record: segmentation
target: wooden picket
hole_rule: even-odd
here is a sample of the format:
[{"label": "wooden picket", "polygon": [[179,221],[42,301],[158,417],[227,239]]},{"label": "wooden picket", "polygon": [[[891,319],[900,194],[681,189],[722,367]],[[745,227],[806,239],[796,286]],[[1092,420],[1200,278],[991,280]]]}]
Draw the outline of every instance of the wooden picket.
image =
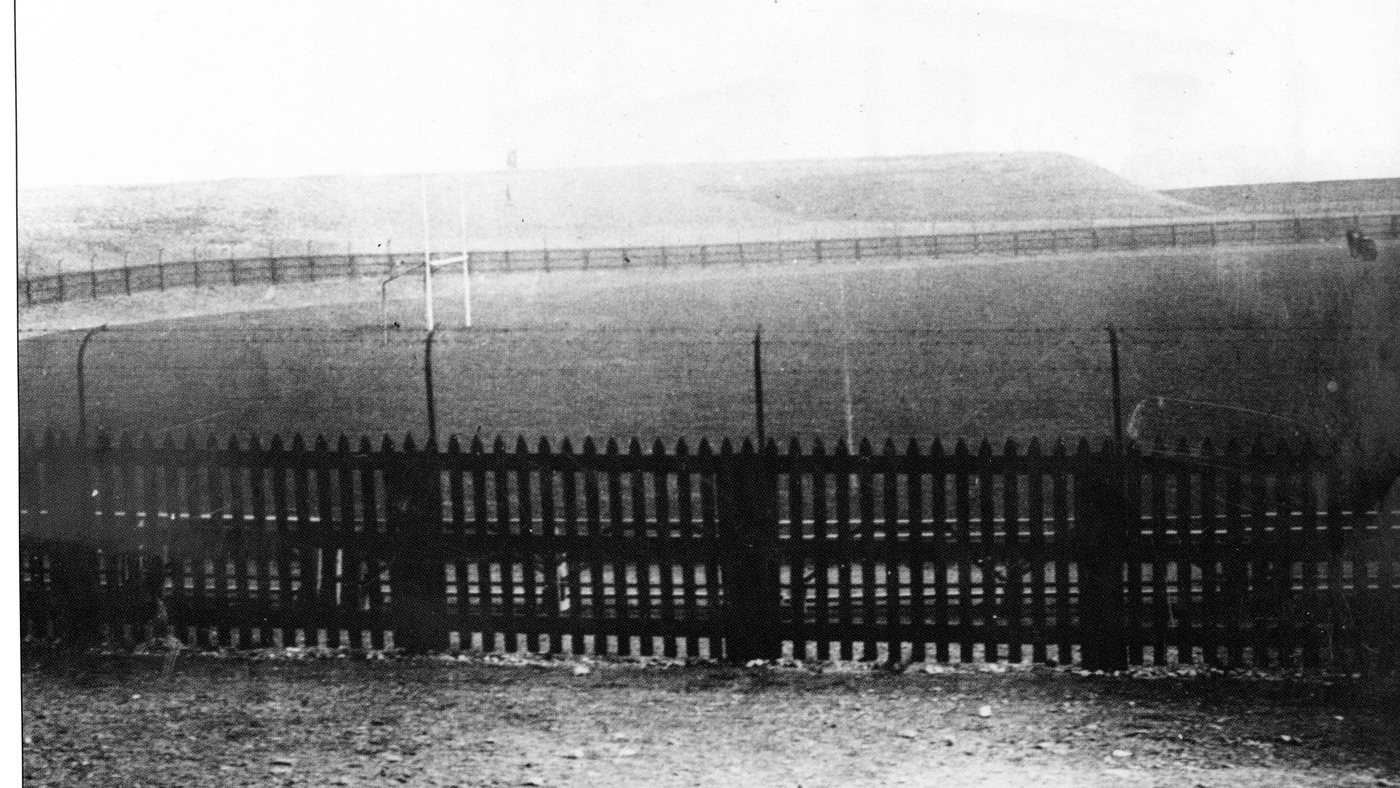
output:
[{"label": "wooden picket", "polygon": [[148,638],[155,597],[164,595],[180,638],[201,648],[328,647],[595,653],[643,656],[931,661],[1081,662],[1099,667],[1190,662],[1218,665],[1379,671],[1397,669],[1400,515],[1379,509],[1379,492],[1349,479],[1308,450],[1258,446],[1044,447],[1037,441],[904,447],[813,443],[676,446],[562,441],[445,445],[317,439],[207,442],[100,437],[89,445],[51,434],[21,439],[21,619],[26,638],[75,638],[86,625],[102,640],[128,644]]}]

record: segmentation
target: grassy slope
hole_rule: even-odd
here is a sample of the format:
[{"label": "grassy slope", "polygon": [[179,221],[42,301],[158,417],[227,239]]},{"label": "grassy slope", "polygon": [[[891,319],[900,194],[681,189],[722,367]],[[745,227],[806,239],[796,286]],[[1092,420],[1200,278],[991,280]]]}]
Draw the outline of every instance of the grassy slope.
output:
[{"label": "grassy slope", "polygon": [[[1400,399],[1394,359],[1400,358],[1400,288],[1393,247],[1376,266],[1355,265],[1341,249],[1302,247],[1294,249],[1251,249],[873,264],[494,275],[475,280],[477,329],[441,332],[433,356],[441,432],[538,435],[742,436],[751,430],[750,338],[756,323],[764,326],[768,429],[778,437],[844,436],[844,371],[849,370],[855,434],[873,437],[1102,436],[1110,425],[1108,352],[1102,325],[1112,321],[1123,329],[1124,388],[1128,406],[1160,396],[1222,403],[1300,419],[1318,436],[1395,431],[1390,406]],[[185,424],[196,432],[423,433],[421,307],[411,286],[396,292],[391,316],[405,325],[382,344],[377,303],[265,311],[119,328],[94,338],[87,354],[92,422],[114,429],[156,430]],[[20,416],[26,428],[74,424],[73,365],[78,333],[28,339],[20,345]],[[458,280],[442,279],[438,317],[448,325],[460,324]],[[1231,433],[1207,415],[1202,427],[1218,439]],[[1226,324],[1229,331],[1196,330]]]},{"label": "grassy slope", "polygon": [[1400,178],[1334,181],[1271,183],[1165,190],[1163,195],[1206,207],[1222,213],[1309,214],[1369,212],[1373,211],[1400,212]]},{"label": "grassy slope", "polygon": [[[847,160],[657,166],[475,173],[462,180],[468,218],[467,235],[474,248],[684,243],[929,231],[931,225],[962,227],[974,223],[1062,221],[1183,215],[1200,210],[1137,186],[1083,160],[1059,154],[1018,153]],[[309,240],[320,252],[371,251],[387,241],[400,250],[422,249],[420,178],[415,175],[250,180],[113,187],[81,187],[25,190],[19,200],[20,247],[34,270],[52,270],[63,257],[65,270],[86,267],[94,254],[100,265],[154,261],[159,248],[167,259],[264,255],[271,248],[284,255],[304,251]],[[435,249],[461,246],[459,177],[440,173],[427,180]]]}]

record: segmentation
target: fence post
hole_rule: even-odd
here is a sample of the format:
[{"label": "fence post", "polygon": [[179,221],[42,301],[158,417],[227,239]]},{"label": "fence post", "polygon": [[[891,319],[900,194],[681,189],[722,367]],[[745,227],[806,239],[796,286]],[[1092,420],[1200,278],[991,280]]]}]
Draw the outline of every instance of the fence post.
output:
[{"label": "fence post", "polygon": [[823,244],[821,239],[817,239],[815,242],[815,252],[817,261],[819,264],[823,262]]},{"label": "fence post", "polygon": [[1079,474],[1074,485],[1080,593],[1080,619],[1082,638],[1082,661],[1084,669],[1109,671],[1124,670],[1128,663],[1128,646],[1124,624],[1125,606],[1123,575],[1125,532],[1127,509],[1123,494],[1124,457],[1107,444],[1097,453],[1090,451],[1087,442],[1081,442],[1078,459]]},{"label": "fence post", "polygon": [[32,287],[31,279],[27,278],[24,281],[24,287],[26,306],[33,306]]},{"label": "fence post", "polygon": [[860,261],[862,256],[861,239],[856,237],[854,240],[854,257],[856,261]]},{"label": "fence post", "polygon": [[46,595],[55,606],[68,612],[69,616],[54,616],[55,635],[79,647],[101,646],[103,638],[102,630],[107,622],[99,584],[99,569],[95,535],[96,516],[91,492],[107,447],[104,439],[98,439],[96,447],[90,447],[84,442],[67,440],[65,435],[54,449],[58,459],[50,484],[50,515],[44,536],[49,540],[50,582]]},{"label": "fence post", "polygon": [[1390,224],[1390,234],[1392,238],[1400,238],[1400,214],[1392,214]]},{"label": "fence post", "polygon": [[315,259],[312,253],[312,241],[308,240],[307,243],[307,252],[306,256],[308,268],[308,277],[309,281],[315,281]]},{"label": "fence post", "polygon": [[1020,255],[1021,251],[1020,246],[1020,240],[1019,233],[1015,231],[1012,232],[1013,248],[1013,255]]},{"label": "fence post", "polygon": [[[277,259],[273,242],[269,242],[269,273],[271,284],[278,284],[279,275]],[[237,270],[232,265],[230,270]]]},{"label": "fence post", "polygon": [[158,290],[163,291],[165,290],[165,283],[163,257],[163,249],[158,250],[157,268]]},{"label": "fence post", "polygon": [[60,268],[60,272],[55,276],[58,292],[58,301],[62,302],[66,300],[66,279]]},{"label": "fence post", "polygon": [[1177,228],[1176,224],[1172,224],[1170,228],[1171,232],[1171,245],[1174,247],[1178,245]]},{"label": "fence post", "polygon": [[437,466],[438,454],[435,443],[430,439],[422,450],[418,449],[410,436],[405,440],[401,451],[383,455],[386,502],[386,528],[392,552],[390,575],[393,584],[390,617],[393,622],[395,646],[413,654],[446,650],[449,646],[447,628],[444,557],[441,540],[442,520],[441,492]]},{"label": "fence post", "polygon": [[90,257],[90,298],[94,300],[98,297],[98,286],[96,268],[95,266],[96,256],[95,254]]},{"label": "fence post", "polygon": [[1217,230],[1215,222],[1211,222],[1209,226],[1210,232],[1210,242],[1212,246],[1218,245]]},{"label": "fence post", "polygon": [[760,451],[755,451],[752,441],[746,439],[739,454],[734,454],[728,440],[723,444],[719,458],[717,501],[718,505],[725,633],[725,658],[732,662],[746,662],[757,659],[771,660],[781,657],[781,638],[778,633],[779,593],[779,570],[775,502],[776,479],[772,471],[773,444],[768,444]]},{"label": "fence post", "polygon": [[708,246],[702,244],[700,247],[700,265],[703,267],[708,264]]},{"label": "fence post", "polygon": [[1091,248],[1095,250],[1099,249],[1100,241],[1096,226],[1091,228]]},{"label": "fence post", "polygon": [[1295,217],[1294,221],[1295,229],[1295,238],[1297,243],[1302,243],[1304,239],[1304,233],[1301,217]]},{"label": "fence post", "polygon": [[123,263],[123,278],[125,294],[129,297],[131,294],[131,275],[129,263],[129,254],[124,252]]}]

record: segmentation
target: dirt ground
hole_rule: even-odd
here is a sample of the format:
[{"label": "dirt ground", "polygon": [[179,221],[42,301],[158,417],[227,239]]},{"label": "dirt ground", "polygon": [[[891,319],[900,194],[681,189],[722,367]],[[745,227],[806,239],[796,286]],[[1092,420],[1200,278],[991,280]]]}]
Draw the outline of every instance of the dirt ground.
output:
[{"label": "dirt ground", "polygon": [[1358,683],[1190,675],[1086,676],[1068,670],[914,667],[898,675],[854,666],[744,668],[653,663],[472,660],[468,662],[323,660],[249,663],[226,659],[182,658],[171,677],[160,677],[156,661],[23,672],[24,785],[61,786],[923,786],[1400,786],[1400,716],[1394,712],[1394,692]]}]

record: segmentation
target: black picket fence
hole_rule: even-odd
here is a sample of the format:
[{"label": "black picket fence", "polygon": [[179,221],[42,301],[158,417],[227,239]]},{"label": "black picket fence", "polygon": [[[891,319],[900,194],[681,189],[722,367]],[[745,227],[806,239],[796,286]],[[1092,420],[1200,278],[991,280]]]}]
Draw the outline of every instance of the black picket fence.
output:
[{"label": "black picket fence", "polygon": [[[1400,214],[1369,214],[1346,217],[1329,216],[994,231],[967,233],[671,246],[473,251],[468,254],[472,271],[579,270],[612,268],[837,262],[982,254],[1017,255],[1240,244],[1287,244],[1340,239],[1348,229],[1357,228],[1376,237],[1400,238]],[[309,254],[304,255],[174,261],[23,278],[18,281],[19,303],[25,306],[184,287],[305,282],[366,276],[384,277],[422,260],[422,254]]]},{"label": "black picket fence", "polygon": [[1136,449],[1019,445],[885,446],[744,446],[607,444],[461,445],[454,437],[446,447],[301,440],[197,445],[101,438],[91,445],[49,436],[20,445],[21,620],[24,637],[128,645],[149,637],[156,598],[163,598],[178,636],[199,648],[306,646],[722,657],[941,661],[1080,662],[1091,667],[1179,663],[1377,672],[1400,666],[1399,513],[1383,509],[1379,487],[1348,483],[1313,456],[1281,447]]}]

